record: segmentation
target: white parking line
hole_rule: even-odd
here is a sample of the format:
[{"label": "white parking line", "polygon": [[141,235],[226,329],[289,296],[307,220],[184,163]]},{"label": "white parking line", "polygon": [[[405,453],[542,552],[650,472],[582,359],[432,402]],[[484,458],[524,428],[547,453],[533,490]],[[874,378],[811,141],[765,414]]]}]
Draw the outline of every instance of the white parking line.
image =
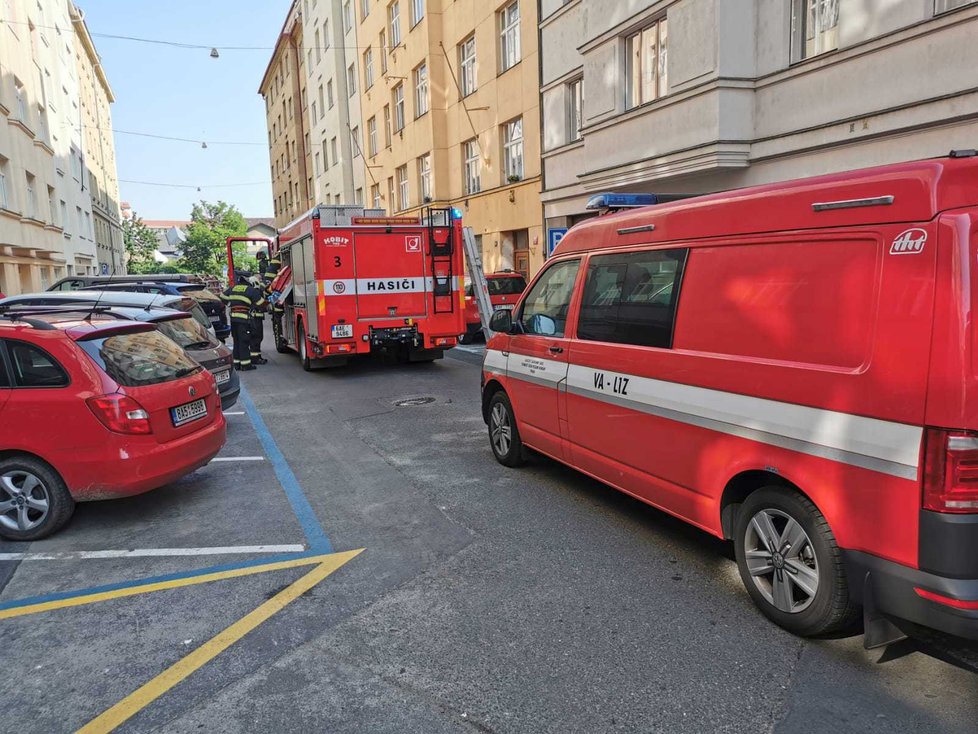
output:
[{"label": "white parking line", "polygon": [[232,456],[230,457],[216,457],[211,460],[211,462],[220,462],[243,461],[264,461],[265,457],[261,456]]},{"label": "white parking line", "polygon": [[225,416],[236,415],[245,415],[245,411],[235,411],[229,412],[225,411],[224,414]]},{"label": "white parking line", "polygon": [[149,557],[170,557],[251,554],[280,554],[305,551],[306,547],[301,544],[290,544],[288,545],[268,545],[184,548],[169,548],[118,550],[44,552],[32,553],[0,553],[0,561],[68,560],[81,559],[103,559]]}]

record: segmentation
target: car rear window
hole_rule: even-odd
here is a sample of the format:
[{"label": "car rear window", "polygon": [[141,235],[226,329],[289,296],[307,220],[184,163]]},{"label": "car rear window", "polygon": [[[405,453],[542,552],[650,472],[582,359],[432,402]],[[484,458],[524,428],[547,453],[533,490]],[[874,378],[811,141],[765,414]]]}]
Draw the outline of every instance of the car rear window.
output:
[{"label": "car rear window", "polygon": [[517,295],[522,293],[526,286],[526,282],[524,278],[520,276],[496,278],[487,278],[488,289],[490,296],[505,295]]},{"label": "car rear window", "polygon": [[172,381],[203,369],[172,340],[156,330],[143,332],[117,334],[102,338],[87,339],[78,342],[79,346],[119,385],[127,387],[139,387]]},{"label": "car rear window", "polygon": [[192,317],[186,317],[155,322],[157,329],[180,346],[186,348],[203,349],[217,347],[217,342],[210,335],[208,331],[204,328]]},{"label": "car rear window", "polygon": [[215,301],[220,303],[220,298],[202,285],[196,285],[189,287],[180,289],[182,293],[189,295],[198,300],[203,301]]}]

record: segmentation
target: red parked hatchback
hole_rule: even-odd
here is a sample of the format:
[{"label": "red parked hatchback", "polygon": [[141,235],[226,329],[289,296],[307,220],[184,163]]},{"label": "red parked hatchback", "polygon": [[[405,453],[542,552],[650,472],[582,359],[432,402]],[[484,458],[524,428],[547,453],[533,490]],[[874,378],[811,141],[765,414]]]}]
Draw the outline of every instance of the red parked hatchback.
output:
[{"label": "red parked hatchback", "polygon": [[75,502],[135,495],[160,487],[208,463],[224,446],[226,426],[213,376],[186,355],[181,348],[149,324],[95,318],[79,320],[78,314],[37,313],[26,315],[21,312],[0,317],[0,536],[13,540],[35,540],[55,532],[71,517]]}]

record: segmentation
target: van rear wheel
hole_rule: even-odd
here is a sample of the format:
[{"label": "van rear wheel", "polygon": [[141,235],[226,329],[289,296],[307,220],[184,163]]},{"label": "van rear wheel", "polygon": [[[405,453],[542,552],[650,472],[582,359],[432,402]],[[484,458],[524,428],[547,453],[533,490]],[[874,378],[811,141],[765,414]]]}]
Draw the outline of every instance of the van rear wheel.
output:
[{"label": "van rear wheel", "polygon": [[491,447],[495,457],[503,466],[516,467],[525,464],[525,450],[521,440],[510,400],[504,392],[500,391],[494,394],[490,401],[488,410],[489,418],[489,435]]},{"label": "van rear wheel", "polygon": [[738,513],[734,539],[735,551],[740,575],[750,597],[766,616],[780,626],[797,635],[815,636],[846,628],[857,618],[859,609],[851,600],[841,554],[827,521],[811,501],[799,493],[773,486],[757,490],[745,500]]}]

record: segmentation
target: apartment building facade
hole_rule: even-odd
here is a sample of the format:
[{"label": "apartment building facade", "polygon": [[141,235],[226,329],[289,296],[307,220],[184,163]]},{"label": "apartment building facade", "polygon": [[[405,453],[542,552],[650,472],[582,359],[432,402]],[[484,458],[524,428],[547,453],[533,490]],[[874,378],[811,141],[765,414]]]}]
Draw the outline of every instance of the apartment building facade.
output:
[{"label": "apartment building facade", "polygon": [[352,0],[302,0],[303,42],[307,75],[308,99],[304,101],[311,138],[310,147],[313,176],[313,198],[315,202],[329,204],[361,204],[364,200],[364,167],[360,149],[360,108],[359,85],[360,74],[357,44],[357,31]]},{"label": "apartment building facade", "polygon": [[98,260],[83,154],[83,133],[70,2],[59,0],[39,4],[18,0],[0,2],[0,14],[4,21],[0,28],[0,291],[8,295],[40,290],[67,274],[91,274],[97,272]]},{"label": "apartment building facade", "polygon": [[126,266],[119,201],[119,187],[110,106],[115,99],[83,15],[74,5],[68,4],[75,33],[75,61],[78,80],[79,103],[83,134],[84,167],[87,174],[86,187],[91,201],[92,225],[100,270],[105,273],[126,273]]},{"label": "apartment building facade", "polygon": [[481,243],[486,271],[509,268],[532,274],[542,264],[544,251],[540,203],[539,88],[536,3],[523,0],[350,0],[358,27],[356,44],[360,52],[360,141],[366,166],[366,203],[394,214],[415,215],[427,206],[451,206],[459,209]]},{"label": "apartment building facade", "polygon": [[541,0],[544,213],[547,227],[559,231],[590,215],[584,208],[589,196],[601,191],[706,192],[948,153],[951,148],[974,148],[978,139],[978,96],[972,71],[978,63],[978,0],[759,0],[750,4],[718,0],[669,0],[610,3],[599,0]]},{"label": "apartment building facade", "polygon": [[265,102],[270,164],[276,227],[281,228],[314,205],[314,185],[310,154],[311,138],[305,110],[308,105],[308,79],[303,50],[303,21],[300,0],[293,0],[258,90]]}]

